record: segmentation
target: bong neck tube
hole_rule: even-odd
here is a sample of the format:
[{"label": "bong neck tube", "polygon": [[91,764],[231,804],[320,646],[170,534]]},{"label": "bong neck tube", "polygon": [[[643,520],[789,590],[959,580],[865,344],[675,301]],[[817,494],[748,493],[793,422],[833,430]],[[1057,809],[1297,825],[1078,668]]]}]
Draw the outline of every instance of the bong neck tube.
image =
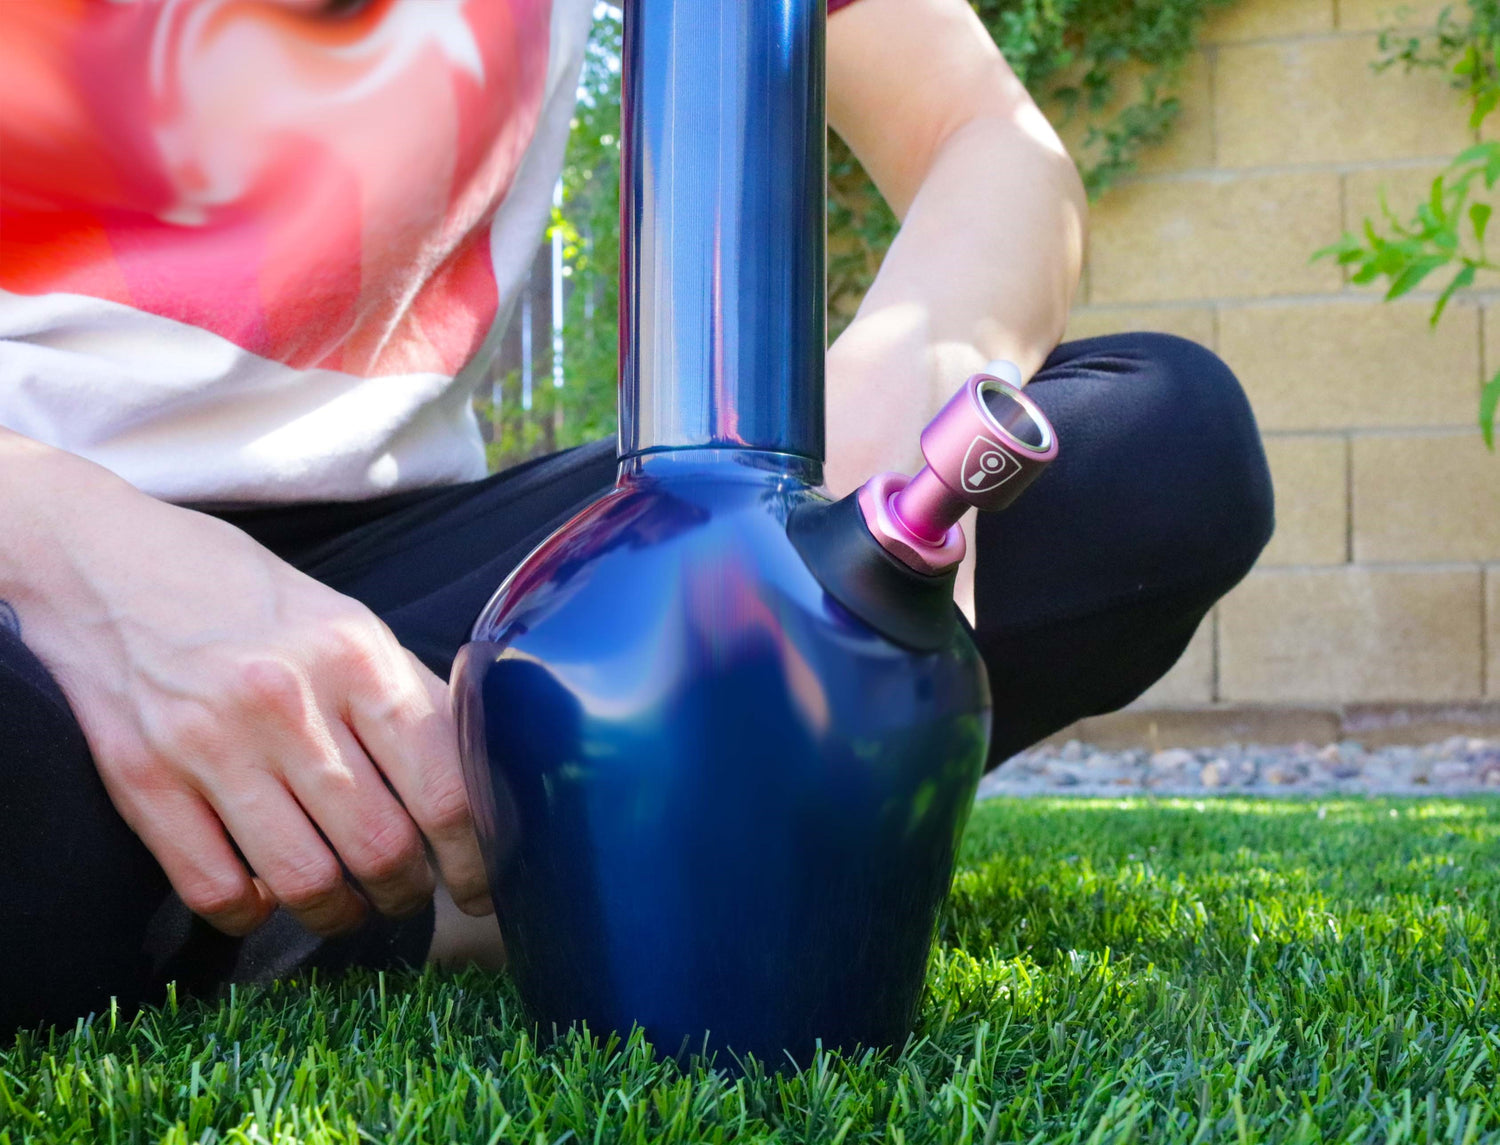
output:
[{"label": "bong neck tube", "polygon": [[652,451],[701,447],[737,447],[796,454],[821,463],[824,451],[826,121],[824,107],[825,0],[625,0],[622,130],[622,248],[619,450],[622,459]]}]

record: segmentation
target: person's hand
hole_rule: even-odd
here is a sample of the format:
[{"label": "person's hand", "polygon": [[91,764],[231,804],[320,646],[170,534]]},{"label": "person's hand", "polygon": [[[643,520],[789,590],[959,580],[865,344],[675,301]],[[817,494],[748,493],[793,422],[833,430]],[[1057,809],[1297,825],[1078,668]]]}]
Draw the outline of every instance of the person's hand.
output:
[{"label": "person's hand", "polygon": [[491,910],[459,762],[446,685],[418,662],[371,611],[295,570],[235,528],[206,515],[160,503],[112,479],[91,482],[87,498],[60,496],[5,524],[22,543],[0,570],[0,591],[17,611],[24,639],[58,679],[76,714],[114,804],[156,858],[185,904],[224,932],[247,934],[279,903],[316,933],[338,933],[359,923],[368,904],[393,917],[417,911],[430,899],[434,885],[424,837],[456,904],[470,914]]}]

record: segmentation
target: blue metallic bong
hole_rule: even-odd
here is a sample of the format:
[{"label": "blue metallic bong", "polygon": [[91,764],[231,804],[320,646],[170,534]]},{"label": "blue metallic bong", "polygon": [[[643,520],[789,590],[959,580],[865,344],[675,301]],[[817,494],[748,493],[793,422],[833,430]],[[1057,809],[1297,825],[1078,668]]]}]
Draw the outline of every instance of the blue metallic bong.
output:
[{"label": "blue metallic bong", "polygon": [[[913,1027],[935,923],[987,749],[991,706],[984,666],[952,606],[952,567],[925,568],[870,522],[894,503],[859,503],[877,483],[833,505],[820,492],[823,453],[825,130],[823,78],[825,0],[626,0],[619,483],[537,547],[486,606],[455,666],[453,685],[466,771],[503,936],[518,989],[544,1032],[582,1021],[596,1034],[641,1025],[661,1051],[752,1053],[765,1062],[806,1061],[815,1046],[899,1045]],[[1016,493],[1056,447],[1043,417],[1001,380],[981,377],[949,405],[983,422],[954,479],[967,493],[929,482],[921,511],[948,497],[954,507],[927,539],[949,554],[958,512],[983,501],[985,474],[1019,464]],[[975,447],[1009,431],[1003,456]]]}]

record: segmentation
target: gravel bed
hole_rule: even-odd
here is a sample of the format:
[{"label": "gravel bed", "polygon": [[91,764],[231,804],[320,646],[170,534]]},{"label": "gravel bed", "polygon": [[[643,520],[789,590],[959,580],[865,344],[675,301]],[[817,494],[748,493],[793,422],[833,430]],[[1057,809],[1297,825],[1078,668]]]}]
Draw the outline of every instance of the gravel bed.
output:
[{"label": "gravel bed", "polygon": [[1060,747],[1043,746],[1018,754],[985,777],[979,788],[979,797],[1006,795],[1115,795],[1146,792],[1163,795],[1252,794],[1263,795],[1335,794],[1408,795],[1484,792],[1500,794],[1500,739],[1454,738],[1424,746],[1391,746],[1367,749],[1353,740],[1321,747],[1306,742],[1285,746],[1238,745],[1196,749],[1104,751],[1075,740]]}]

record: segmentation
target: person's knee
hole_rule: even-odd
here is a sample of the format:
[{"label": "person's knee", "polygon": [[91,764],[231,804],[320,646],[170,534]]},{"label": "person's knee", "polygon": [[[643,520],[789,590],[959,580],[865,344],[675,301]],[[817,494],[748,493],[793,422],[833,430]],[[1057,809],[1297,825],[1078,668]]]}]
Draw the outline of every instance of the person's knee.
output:
[{"label": "person's knee", "polygon": [[38,659],[13,634],[0,629],[0,741],[4,746],[0,785],[0,929],[6,940],[0,955],[0,1041],[14,1029],[44,1021],[66,1022],[108,1004],[112,995],[127,1010],[156,989],[144,940],[154,912],[170,891],[166,879],[146,849],[115,810],[95,768],[88,744],[60,689]]},{"label": "person's knee", "polygon": [[1247,396],[1233,372],[1213,351],[1193,341],[1159,332],[1127,335],[1130,356],[1140,359],[1141,374],[1149,383],[1140,449],[1165,452],[1163,478],[1175,490],[1179,511],[1171,525],[1177,542],[1207,566],[1206,572],[1222,580],[1224,592],[1250,570],[1274,530],[1274,493],[1259,430]]},{"label": "person's knee", "polygon": [[976,641],[985,657],[996,694],[1007,696],[1007,712],[996,724],[996,761],[1083,716],[1114,710],[1136,698],[1175,663],[1205,615],[1251,568],[1272,532],[1273,503],[1270,479],[1254,416],[1236,377],[1216,355],[1196,343],[1162,334],[1128,334],[1063,345],[1033,381],[1034,397],[1057,426],[1060,457],[1034,488],[1003,514],[981,514],[976,527]]}]

